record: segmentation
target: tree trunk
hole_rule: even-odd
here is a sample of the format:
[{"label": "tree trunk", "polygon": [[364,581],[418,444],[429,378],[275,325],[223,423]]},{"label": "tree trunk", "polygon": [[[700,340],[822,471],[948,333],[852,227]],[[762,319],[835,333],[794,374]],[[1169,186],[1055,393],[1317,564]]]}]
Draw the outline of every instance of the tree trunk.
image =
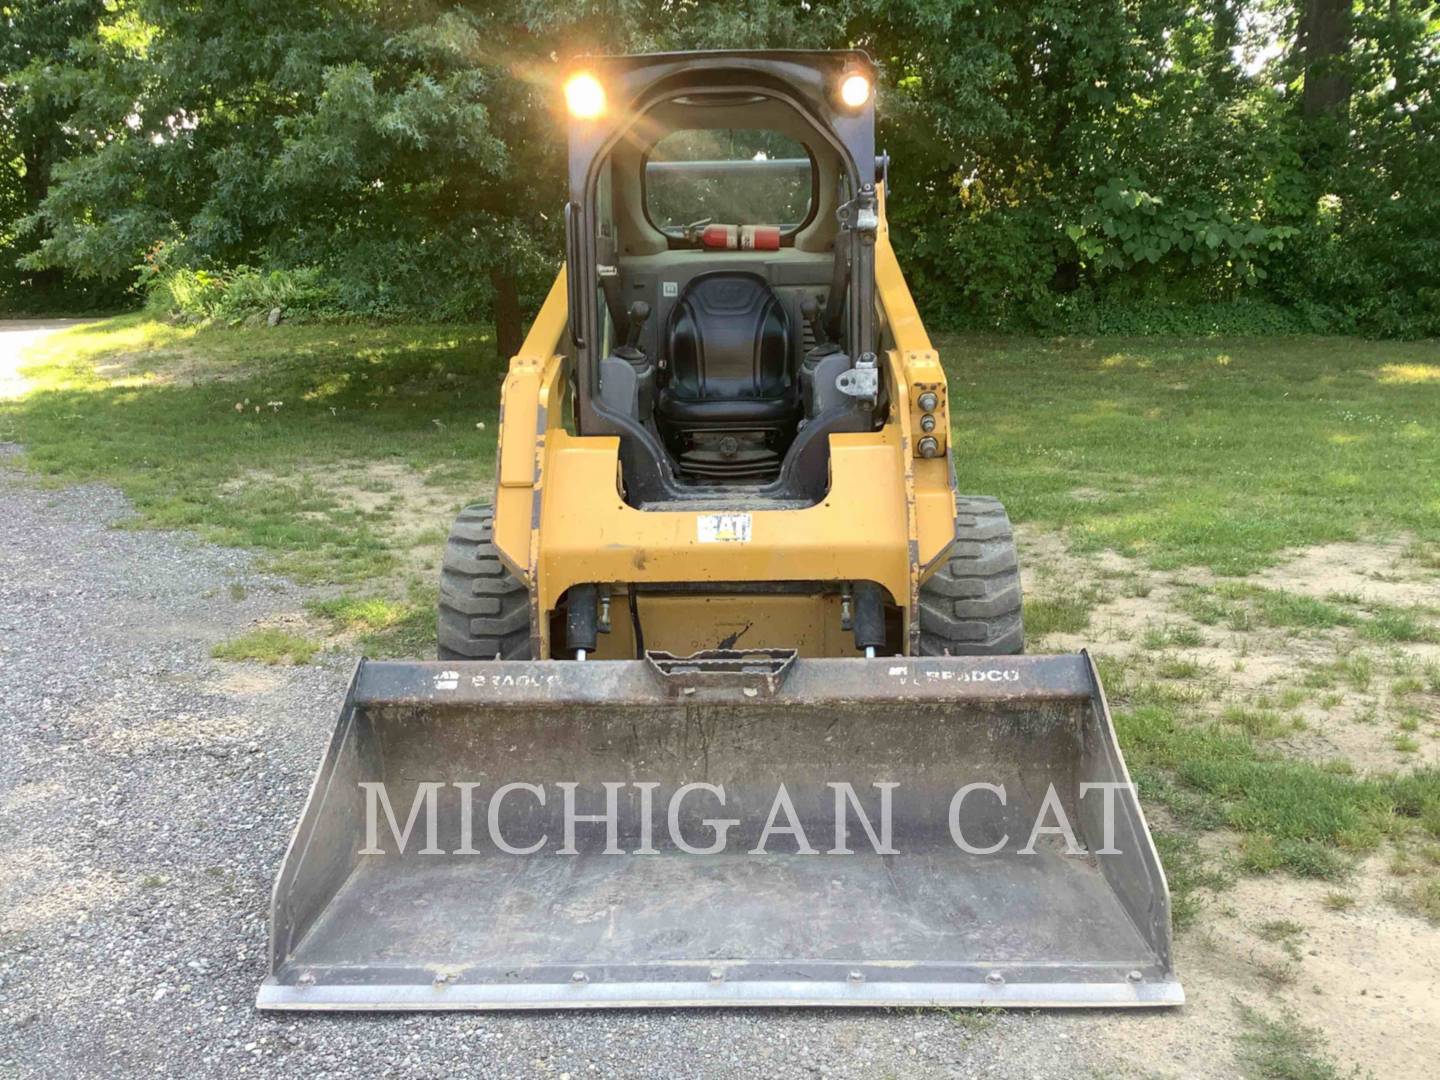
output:
[{"label": "tree trunk", "polygon": [[1351,27],[1353,0],[1304,0],[1299,29],[1299,43],[1302,48],[1305,74],[1302,107],[1304,116],[1311,119],[1327,116],[1343,110],[1349,99],[1351,91],[1349,76],[1345,69],[1351,42]]},{"label": "tree trunk", "polygon": [[498,269],[492,269],[489,274],[493,292],[492,311],[495,328],[495,336],[497,356],[504,363],[519,352],[523,344],[522,319],[517,287],[513,277]]},{"label": "tree trunk", "polygon": [[1209,62],[1209,74],[1210,84],[1218,94],[1228,95],[1234,92],[1238,70],[1234,56],[1238,35],[1238,27],[1235,0],[1212,0],[1210,7],[1212,38]]}]

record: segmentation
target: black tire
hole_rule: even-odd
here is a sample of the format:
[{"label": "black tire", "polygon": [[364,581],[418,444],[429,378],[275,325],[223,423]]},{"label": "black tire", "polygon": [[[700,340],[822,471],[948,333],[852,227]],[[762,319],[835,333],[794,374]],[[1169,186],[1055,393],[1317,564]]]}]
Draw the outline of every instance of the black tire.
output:
[{"label": "black tire", "polygon": [[997,499],[980,496],[957,496],[957,541],[946,563],[922,584],[919,591],[920,655],[1012,655],[1024,652],[1024,638],[1021,583],[1013,533],[1005,509]]},{"label": "black tire", "polygon": [[462,511],[452,528],[443,559],[438,604],[437,655],[440,660],[531,660],[529,596],[526,587],[505,567],[493,542],[493,512],[490,506],[474,505]]}]

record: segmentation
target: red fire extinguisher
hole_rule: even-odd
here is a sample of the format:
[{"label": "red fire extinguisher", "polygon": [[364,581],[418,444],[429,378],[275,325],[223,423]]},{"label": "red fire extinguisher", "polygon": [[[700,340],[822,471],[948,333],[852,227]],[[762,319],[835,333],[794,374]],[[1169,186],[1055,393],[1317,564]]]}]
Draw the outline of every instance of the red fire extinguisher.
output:
[{"label": "red fire extinguisher", "polygon": [[776,226],[745,226],[712,224],[705,227],[701,233],[701,241],[704,248],[736,250],[778,250],[780,246],[780,229]]}]

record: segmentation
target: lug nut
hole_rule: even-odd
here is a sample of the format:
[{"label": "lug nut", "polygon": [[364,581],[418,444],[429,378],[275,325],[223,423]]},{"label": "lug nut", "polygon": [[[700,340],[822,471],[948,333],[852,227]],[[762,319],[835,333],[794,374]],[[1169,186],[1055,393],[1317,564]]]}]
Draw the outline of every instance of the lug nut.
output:
[{"label": "lug nut", "polygon": [[935,437],[927,435],[919,440],[918,449],[920,456],[924,458],[933,458],[939,455],[939,447],[937,439]]},{"label": "lug nut", "polygon": [[934,431],[936,424],[936,420],[933,414],[927,413],[921,418],[920,424],[921,430],[928,433]]},{"label": "lug nut", "polygon": [[926,391],[918,397],[918,404],[921,410],[925,412],[930,412],[934,411],[938,404],[938,396],[932,391]]}]

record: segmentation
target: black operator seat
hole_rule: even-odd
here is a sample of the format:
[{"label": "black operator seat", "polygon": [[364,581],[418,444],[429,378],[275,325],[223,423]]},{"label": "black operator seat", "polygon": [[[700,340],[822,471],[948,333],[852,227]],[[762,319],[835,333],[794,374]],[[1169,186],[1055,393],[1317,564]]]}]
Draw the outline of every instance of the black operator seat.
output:
[{"label": "black operator seat", "polygon": [[684,427],[781,426],[795,423],[802,409],[794,370],[791,321],[786,309],[764,278],[751,272],[716,271],[693,278],[674,307],[662,337],[670,374],[657,402],[661,417]]}]

